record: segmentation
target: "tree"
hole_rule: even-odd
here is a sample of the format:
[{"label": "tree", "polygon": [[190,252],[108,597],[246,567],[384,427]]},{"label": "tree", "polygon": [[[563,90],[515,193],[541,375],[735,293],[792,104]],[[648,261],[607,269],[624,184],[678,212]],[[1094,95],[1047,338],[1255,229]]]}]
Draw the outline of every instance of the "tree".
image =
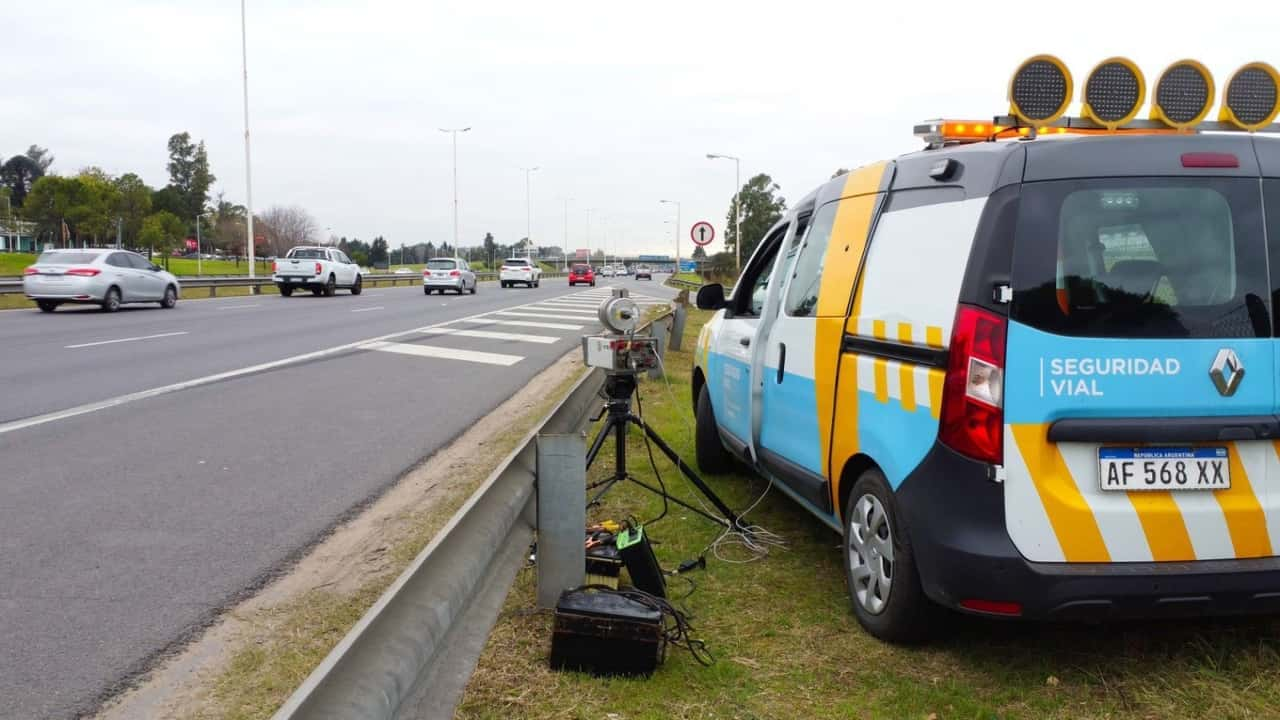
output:
[{"label": "tree", "polygon": [[496,258],[498,246],[492,234],[487,232],[483,240],[483,247],[486,258]]},{"label": "tree", "polygon": [[99,168],[91,166],[82,170],[76,178],[80,184],[75,203],[67,214],[68,221],[74,224],[78,235],[90,235],[95,245],[110,237],[114,237],[121,203],[121,194],[115,183],[115,179]]},{"label": "tree", "polygon": [[386,265],[388,262],[388,246],[386,241],[380,236],[373,240],[368,254],[370,263],[375,266],[380,265]]},{"label": "tree", "polygon": [[192,142],[190,133],[184,132],[170,136],[168,143],[170,161],[167,166],[170,177],[170,186],[176,191],[179,201],[179,217],[192,221],[198,216],[203,214],[208,198],[209,188],[216,179],[209,169],[207,154],[203,140],[197,144]]},{"label": "tree", "polygon": [[701,246],[695,246],[695,247],[692,253],[692,259],[698,260],[705,259],[707,256],[705,249]]},{"label": "tree", "polygon": [[0,183],[9,188],[11,192],[11,197],[14,207],[23,207],[28,194],[37,180],[44,176],[45,172],[38,162],[25,155],[19,155],[9,158],[0,168]]},{"label": "tree", "polygon": [[283,257],[290,248],[300,245],[316,244],[320,231],[317,221],[304,209],[298,206],[272,206],[255,219],[255,232],[260,232],[256,229],[258,222],[262,224],[261,234],[266,237],[269,252],[277,257]]},{"label": "tree", "polygon": [[182,217],[182,213],[186,211],[184,202],[179,191],[174,186],[170,185],[153,192],[151,201],[153,212],[166,211],[177,216]]},{"label": "tree", "polygon": [[122,222],[125,241],[132,246],[136,243],[144,218],[151,212],[153,191],[137,174],[127,173],[114,180],[114,184],[119,194],[118,214]]},{"label": "tree", "polygon": [[[741,248],[740,257],[744,263],[771,226],[780,219],[786,208],[785,199],[774,194],[781,189],[769,175],[761,173],[751,178],[742,188],[739,193],[739,201],[742,209],[741,222],[741,232],[744,238]],[[735,208],[732,202],[727,215],[725,238],[725,247],[727,252],[734,253],[737,242],[737,234],[734,221]]]},{"label": "tree", "polygon": [[53,175],[40,178],[33,183],[22,213],[30,220],[37,224],[37,232],[41,234],[48,232],[55,238],[60,238],[62,223],[74,214],[74,209],[81,200],[83,186],[79,178],[69,178]]},{"label": "tree", "polygon": [[40,147],[32,143],[24,154],[39,167],[42,176],[48,173],[49,168],[55,160],[54,156],[50,155],[48,149]]},{"label": "tree", "polygon": [[160,211],[147,216],[143,221],[139,237],[139,244],[161,254],[164,258],[165,267],[168,268],[168,261],[173,249],[177,247],[180,241],[184,239],[186,228],[185,223],[175,215],[167,211]]}]

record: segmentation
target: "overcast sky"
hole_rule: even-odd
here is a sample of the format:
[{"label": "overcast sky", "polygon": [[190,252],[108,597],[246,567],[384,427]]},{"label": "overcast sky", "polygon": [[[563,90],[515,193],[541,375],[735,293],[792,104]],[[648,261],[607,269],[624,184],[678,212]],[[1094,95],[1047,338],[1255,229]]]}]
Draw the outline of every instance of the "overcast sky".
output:
[{"label": "overcast sky", "polygon": [[[1280,64],[1280,6],[1269,3],[1148,3],[796,2],[501,2],[248,0],[248,49],[254,207],[301,204],[337,236],[386,237],[392,246],[452,239],[451,139],[436,128],[472,126],[458,141],[461,244],[478,244],[486,231],[509,243],[526,233],[525,166],[541,166],[533,176],[533,237],[541,244],[564,245],[567,197],[569,247],[587,247],[587,208],[592,212],[589,245],[627,252],[672,252],[674,212],[659,199],[680,200],[684,256],[691,222],[709,219],[720,233],[734,185],[733,162],[706,160],[708,151],[741,156],[743,179],[760,172],[771,174],[788,200],[798,199],[842,167],[853,167],[921,147],[910,134],[914,122],[937,116],[987,118],[1007,110],[1007,75],[1026,57],[1044,51],[1062,56],[1080,84],[1095,62],[1118,53],[1137,61],[1151,85],[1166,64],[1187,56],[1204,61],[1222,86],[1233,69],[1252,59]],[[183,129],[207,143],[217,189],[234,202],[245,202],[239,3],[233,0],[10,0],[2,14],[0,155],[18,154],[33,142],[52,149],[57,173],[97,165],[112,173],[137,172],[157,188],[167,182],[165,142]]]}]

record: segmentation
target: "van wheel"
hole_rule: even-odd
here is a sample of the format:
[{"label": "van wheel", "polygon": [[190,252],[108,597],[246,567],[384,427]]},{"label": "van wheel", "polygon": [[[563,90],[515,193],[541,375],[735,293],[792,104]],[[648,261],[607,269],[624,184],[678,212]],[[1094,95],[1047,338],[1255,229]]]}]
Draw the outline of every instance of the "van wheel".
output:
[{"label": "van wheel", "polygon": [[865,630],[877,638],[892,643],[912,643],[928,638],[939,610],[924,594],[914,560],[913,550],[897,510],[895,497],[882,472],[874,468],[863,472],[855,483],[845,508],[843,553],[847,585],[854,614]]},{"label": "van wheel", "polygon": [[700,390],[696,406],[695,449],[695,456],[697,464],[702,471],[713,474],[721,474],[729,472],[732,468],[732,458],[721,442],[715,421],[714,413],[705,384]]},{"label": "van wheel", "polygon": [[328,278],[323,288],[323,294],[327,297],[333,297],[336,292],[336,282],[335,277],[331,274]]},{"label": "van wheel", "polygon": [[286,285],[278,285],[279,293],[282,297],[290,297],[293,293],[293,287]]}]

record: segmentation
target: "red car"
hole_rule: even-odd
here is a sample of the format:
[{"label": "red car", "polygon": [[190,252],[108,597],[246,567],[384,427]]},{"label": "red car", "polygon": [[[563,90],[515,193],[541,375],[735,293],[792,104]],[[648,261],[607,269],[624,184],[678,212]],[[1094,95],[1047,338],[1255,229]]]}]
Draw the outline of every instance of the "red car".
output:
[{"label": "red car", "polygon": [[595,277],[594,270],[588,264],[576,264],[571,267],[568,277],[568,284],[573,287],[579,283],[585,283],[595,287]]}]

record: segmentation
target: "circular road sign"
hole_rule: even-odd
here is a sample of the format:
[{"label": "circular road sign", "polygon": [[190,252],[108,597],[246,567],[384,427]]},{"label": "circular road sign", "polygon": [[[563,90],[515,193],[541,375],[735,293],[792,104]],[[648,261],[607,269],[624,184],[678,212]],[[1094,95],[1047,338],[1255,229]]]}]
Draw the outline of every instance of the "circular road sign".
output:
[{"label": "circular road sign", "polygon": [[715,235],[715,231],[713,227],[709,222],[704,221],[700,221],[692,225],[690,234],[692,240],[696,245],[703,246],[709,245],[714,239]]}]

